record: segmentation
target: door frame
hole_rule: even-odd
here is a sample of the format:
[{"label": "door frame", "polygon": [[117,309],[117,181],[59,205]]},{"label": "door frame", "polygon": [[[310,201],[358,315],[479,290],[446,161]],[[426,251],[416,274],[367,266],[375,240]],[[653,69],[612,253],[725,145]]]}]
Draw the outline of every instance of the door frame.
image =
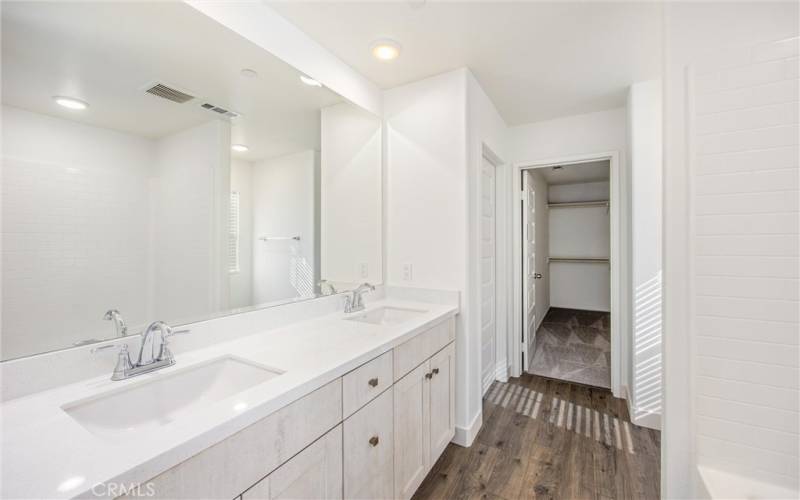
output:
[{"label": "door frame", "polygon": [[[510,215],[507,211],[508,205],[508,187],[510,183],[509,174],[511,166],[503,161],[486,143],[481,143],[481,164],[484,158],[494,167],[495,191],[495,235],[494,239],[495,251],[495,370],[493,380],[508,381],[508,366],[509,348],[508,341],[510,307],[510,284],[508,279],[511,268],[508,258],[511,251],[509,244],[509,229]],[[480,264],[476,270],[478,294],[478,336],[482,323],[482,314],[480,306],[482,302],[482,293],[480,275]],[[485,394],[491,384],[486,384],[482,376],[483,360],[478,364],[481,372],[481,395]],[[482,177],[478,174],[478,213],[480,214],[482,199],[481,192]],[[481,241],[478,236],[476,254],[480,262]]]},{"label": "door frame", "polygon": [[610,256],[611,288],[610,292],[611,326],[610,330],[611,346],[611,389],[614,397],[624,397],[623,388],[626,370],[623,361],[628,355],[622,332],[629,331],[627,308],[627,298],[630,292],[625,278],[627,274],[626,262],[628,235],[628,227],[624,218],[626,203],[626,190],[617,151],[609,151],[550,158],[514,163],[512,170],[512,194],[508,200],[512,213],[511,227],[504,230],[506,234],[510,231],[513,236],[513,242],[511,250],[512,276],[506,292],[507,296],[512,298],[512,326],[508,343],[510,359],[509,367],[511,376],[517,377],[522,374],[521,354],[522,350],[522,279],[521,216],[520,211],[513,208],[521,198],[521,179],[523,171],[557,165],[575,164],[608,159],[610,163]]}]

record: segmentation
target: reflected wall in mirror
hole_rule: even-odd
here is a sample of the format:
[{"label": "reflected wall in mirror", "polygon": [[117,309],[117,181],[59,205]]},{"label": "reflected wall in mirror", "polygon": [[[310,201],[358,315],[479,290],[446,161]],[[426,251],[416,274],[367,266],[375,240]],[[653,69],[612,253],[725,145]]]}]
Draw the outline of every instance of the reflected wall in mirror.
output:
[{"label": "reflected wall in mirror", "polygon": [[381,121],[326,88],[301,81],[303,74],[184,3],[24,3],[2,5],[2,360],[10,359],[139,332],[155,319],[179,324],[315,296],[360,281],[381,283]]}]

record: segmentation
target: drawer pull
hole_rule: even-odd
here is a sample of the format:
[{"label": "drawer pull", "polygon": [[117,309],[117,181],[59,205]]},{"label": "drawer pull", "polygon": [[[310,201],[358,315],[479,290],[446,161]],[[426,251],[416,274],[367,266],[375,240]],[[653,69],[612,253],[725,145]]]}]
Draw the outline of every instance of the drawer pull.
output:
[{"label": "drawer pull", "polygon": [[369,380],[368,383],[371,387],[375,387],[377,386],[379,382],[378,378],[373,378]]},{"label": "drawer pull", "polygon": [[439,372],[440,371],[439,368],[434,368],[432,371],[433,375],[437,375]]},{"label": "drawer pull", "polygon": [[426,380],[427,379],[431,379],[433,377],[433,373],[431,372],[427,373],[425,375]]},{"label": "drawer pull", "polygon": [[373,447],[377,446],[379,442],[379,438],[378,436],[374,436],[369,439],[369,444]]}]

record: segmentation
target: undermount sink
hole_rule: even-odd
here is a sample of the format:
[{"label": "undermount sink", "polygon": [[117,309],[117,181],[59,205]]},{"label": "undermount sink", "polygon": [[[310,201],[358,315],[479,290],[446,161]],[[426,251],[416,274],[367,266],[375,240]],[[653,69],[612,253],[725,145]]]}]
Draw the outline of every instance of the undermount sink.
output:
[{"label": "undermount sink", "polygon": [[348,318],[346,320],[368,323],[378,325],[394,325],[399,324],[419,316],[419,315],[428,312],[424,310],[390,307],[381,307],[356,316]]},{"label": "undermount sink", "polygon": [[[155,373],[152,380],[65,405],[62,409],[82,426],[96,435],[113,438],[137,435],[140,431],[165,425],[234,395],[277,376],[284,372],[261,366],[232,356],[227,356],[172,373]],[[239,411],[246,409],[244,403],[231,402],[232,410]]]}]

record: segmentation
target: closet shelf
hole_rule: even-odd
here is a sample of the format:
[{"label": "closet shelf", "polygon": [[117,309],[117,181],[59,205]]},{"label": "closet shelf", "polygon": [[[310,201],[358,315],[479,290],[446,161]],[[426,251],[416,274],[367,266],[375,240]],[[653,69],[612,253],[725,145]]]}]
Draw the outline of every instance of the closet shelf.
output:
[{"label": "closet shelf", "polygon": [[547,203],[549,208],[567,208],[590,207],[596,207],[600,206],[607,207],[609,206],[609,201],[580,202],[551,203]]},{"label": "closet shelf", "polygon": [[580,258],[554,257],[550,257],[549,262],[577,263],[609,263],[609,258]]}]

